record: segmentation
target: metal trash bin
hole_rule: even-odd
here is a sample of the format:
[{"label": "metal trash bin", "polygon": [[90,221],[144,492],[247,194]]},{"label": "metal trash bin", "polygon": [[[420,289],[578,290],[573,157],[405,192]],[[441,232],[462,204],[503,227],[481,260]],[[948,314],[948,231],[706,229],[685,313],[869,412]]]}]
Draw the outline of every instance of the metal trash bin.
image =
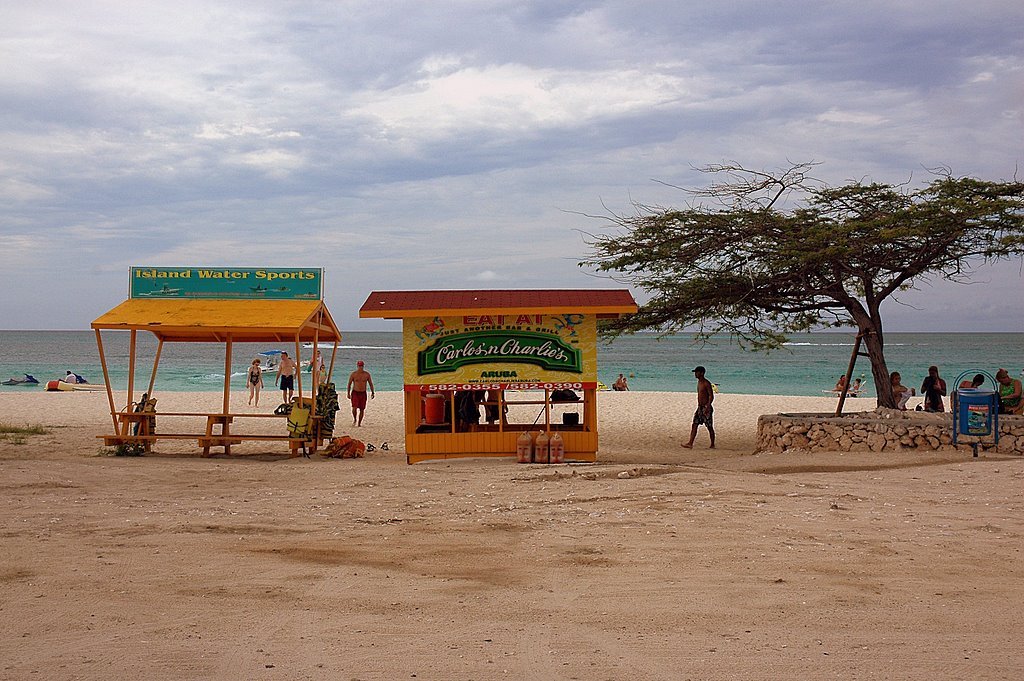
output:
[{"label": "metal trash bin", "polygon": [[987,436],[993,433],[993,422],[997,418],[999,402],[997,393],[991,390],[971,389],[958,389],[957,394],[957,405],[958,427],[955,431],[959,434],[974,436]]}]

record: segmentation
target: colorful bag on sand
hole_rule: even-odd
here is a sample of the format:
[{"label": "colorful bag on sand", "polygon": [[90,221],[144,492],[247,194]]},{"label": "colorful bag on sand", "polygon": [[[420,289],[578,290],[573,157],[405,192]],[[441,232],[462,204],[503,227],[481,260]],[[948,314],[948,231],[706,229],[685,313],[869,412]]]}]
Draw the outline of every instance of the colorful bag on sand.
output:
[{"label": "colorful bag on sand", "polygon": [[324,456],[331,458],[362,458],[366,450],[366,446],[363,442],[347,436],[343,436],[333,439],[324,452]]}]

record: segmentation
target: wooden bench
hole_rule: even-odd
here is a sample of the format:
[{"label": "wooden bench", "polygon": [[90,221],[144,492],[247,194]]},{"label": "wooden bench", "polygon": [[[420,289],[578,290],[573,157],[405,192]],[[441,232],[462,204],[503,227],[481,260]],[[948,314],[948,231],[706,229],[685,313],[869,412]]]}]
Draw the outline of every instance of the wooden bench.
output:
[{"label": "wooden bench", "polygon": [[[274,414],[187,412],[119,412],[116,416],[118,424],[116,435],[100,435],[106,446],[137,443],[143,444],[146,452],[150,451],[153,443],[160,439],[196,440],[205,457],[210,456],[212,447],[222,447],[225,454],[230,455],[231,446],[241,444],[245,441],[287,442],[292,456],[306,453],[309,446],[311,454],[317,450],[320,441],[311,434],[306,437],[295,437],[289,434],[277,435],[231,433],[231,426],[236,418],[287,418],[287,415]],[[156,416],[165,417],[207,417],[206,433],[150,433],[150,425]],[[311,415],[310,419],[314,426],[319,416]],[[138,424],[135,432],[131,433],[134,424]]]}]

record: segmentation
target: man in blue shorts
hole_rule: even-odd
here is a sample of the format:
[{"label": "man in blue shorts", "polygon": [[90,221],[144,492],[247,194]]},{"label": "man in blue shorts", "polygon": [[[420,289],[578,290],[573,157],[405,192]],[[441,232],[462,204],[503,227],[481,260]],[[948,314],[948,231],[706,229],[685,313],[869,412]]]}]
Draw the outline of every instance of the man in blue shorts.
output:
[{"label": "man in blue shorts", "polygon": [[275,379],[275,384],[279,384],[282,394],[283,401],[286,405],[291,402],[294,390],[294,378],[297,367],[295,361],[290,358],[287,352],[282,352]]}]

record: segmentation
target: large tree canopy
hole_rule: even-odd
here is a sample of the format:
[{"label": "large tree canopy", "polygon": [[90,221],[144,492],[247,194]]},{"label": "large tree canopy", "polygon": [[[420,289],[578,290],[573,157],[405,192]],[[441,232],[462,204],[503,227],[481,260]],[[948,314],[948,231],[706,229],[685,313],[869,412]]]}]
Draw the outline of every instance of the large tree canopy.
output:
[{"label": "large tree canopy", "polygon": [[711,166],[703,170],[722,180],[699,190],[686,190],[687,208],[668,209],[637,205],[635,215],[605,215],[615,226],[609,232],[589,235],[590,257],[581,263],[639,287],[652,295],[636,314],[611,323],[606,330],[613,334],[649,329],[668,331],[694,330],[699,337],[725,332],[756,349],[778,348],[788,334],[824,327],[854,326],[859,330],[870,359],[880,406],[895,406],[884,356],[884,338],[880,307],[883,301],[908,288],[923,275],[965,281],[974,265],[1024,254],[1024,183],[986,181],[939,172],[921,189],[858,181],[834,188],[808,176],[814,164],[798,164],[776,173],[755,171],[735,165]]}]

